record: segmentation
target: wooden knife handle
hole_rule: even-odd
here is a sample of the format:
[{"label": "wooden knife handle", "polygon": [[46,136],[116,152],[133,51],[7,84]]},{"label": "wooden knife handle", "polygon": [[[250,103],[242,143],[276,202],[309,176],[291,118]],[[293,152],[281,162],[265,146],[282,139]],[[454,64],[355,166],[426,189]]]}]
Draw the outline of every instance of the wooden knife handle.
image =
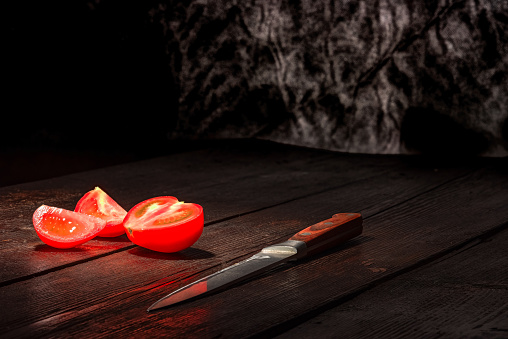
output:
[{"label": "wooden knife handle", "polygon": [[290,238],[289,240],[305,241],[307,248],[307,255],[317,253],[338,245],[347,241],[361,234],[363,229],[363,220],[361,214],[357,213],[339,213],[330,218],[315,224],[299,232]]}]

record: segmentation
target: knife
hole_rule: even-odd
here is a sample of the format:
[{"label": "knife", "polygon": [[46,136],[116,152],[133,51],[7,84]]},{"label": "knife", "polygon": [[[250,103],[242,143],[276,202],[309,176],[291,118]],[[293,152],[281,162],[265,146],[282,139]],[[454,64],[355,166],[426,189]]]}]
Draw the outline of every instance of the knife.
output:
[{"label": "knife", "polygon": [[264,272],[278,265],[291,260],[296,260],[320,252],[347,241],[361,234],[363,229],[361,213],[338,213],[327,219],[308,227],[294,235],[284,242],[263,248],[260,252],[247,259],[198,280],[175,291],[160,299],[148,308],[147,312],[166,307],[220,290]]}]

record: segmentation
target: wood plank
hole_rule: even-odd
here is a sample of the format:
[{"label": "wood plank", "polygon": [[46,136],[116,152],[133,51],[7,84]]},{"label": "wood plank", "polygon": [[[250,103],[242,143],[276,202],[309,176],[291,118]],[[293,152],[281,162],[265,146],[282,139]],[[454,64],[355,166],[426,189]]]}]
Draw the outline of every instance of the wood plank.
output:
[{"label": "wood plank", "polygon": [[[127,210],[138,202],[151,197],[163,195],[173,195],[182,200],[200,203],[205,209],[205,222],[209,224],[219,220],[283,202],[302,195],[312,194],[321,190],[382,173],[385,168],[391,165],[390,161],[358,168],[351,165],[365,163],[370,157],[361,158],[328,152],[317,152],[296,147],[276,146],[269,143],[254,147],[239,146],[231,148],[210,149],[158,158],[125,165],[106,168],[28,184],[14,186],[0,189],[0,235],[3,245],[0,251],[0,260],[5,263],[0,270],[0,284],[7,284],[31,275],[78,263],[125,249],[132,248],[133,244],[125,236],[116,238],[97,238],[85,244],[69,250],[54,249],[42,243],[33,230],[32,213],[42,204],[72,209],[83,194],[97,185],[104,189]],[[30,263],[20,270],[19,261]],[[224,189],[234,183],[235,190]]]},{"label": "wood plank", "polygon": [[[372,286],[418,267],[480,238],[486,234],[505,228],[508,220],[508,210],[506,209],[508,181],[504,171],[500,173],[484,171],[463,179],[454,185],[447,185],[413,200],[368,219],[366,223],[366,236],[372,239],[358,248],[356,266],[351,271],[337,270],[323,280],[304,281],[309,273],[300,266],[298,273],[280,275],[279,280],[292,279],[307,287],[296,291],[301,297],[299,301],[305,305],[315,305],[306,309],[301,309],[303,315],[297,318],[293,317],[288,323],[279,323],[265,333],[273,334],[284,330],[288,326],[338,304],[366,290]],[[322,261],[309,262],[309,270],[326,272],[326,267],[342,260],[349,264],[351,257],[333,254]],[[321,290],[332,291],[338,288],[348,293],[340,293],[334,298],[326,295],[322,296],[321,303],[317,300],[318,296],[311,291]],[[279,305],[283,304],[284,297],[290,297],[291,293],[278,296],[270,295],[266,296],[278,299]],[[368,284],[360,285],[357,279]],[[369,275],[376,278],[369,282]],[[294,314],[298,314],[297,310],[293,309]]]},{"label": "wood plank", "polygon": [[460,338],[470,337],[487,338],[501,338],[506,336],[508,332],[508,258],[506,254],[508,243],[508,228],[486,239],[480,239],[432,263],[382,284],[332,309],[325,312],[286,332],[277,338],[313,337],[328,338],[346,337],[351,338],[364,338],[368,337],[383,338],[422,338],[437,337]]},{"label": "wood plank", "polygon": [[[103,333],[110,335],[128,328],[131,334],[142,334],[137,331],[146,326],[148,336],[153,331],[168,330],[168,335],[183,336],[187,325],[192,324],[192,331],[197,335],[233,333],[242,336],[265,329],[303,313],[309,305],[316,307],[323,303],[323,299],[309,300],[304,305],[288,290],[282,288],[308,289],[314,282],[304,282],[303,286],[287,277],[281,279],[274,277],[260,289],[256,285],[264,279],[256,280],[254,291],[251,283],[202,301],[197,301],[168,312],[148,315],[144,313],[150,301],[154,301],[170,290],[169,286],[177,287],[192,279],[202,276],[251,254],[264,245],[286,239],[295,232],[336,212],[359,211],[366,217],[380,215],[393,206],[403,207],[407,201],[424,192],[432,193],[431,188],[442,186],[445,181],[442,175],[431,168],[407,168],[403,171],[395,171],[381,177],[373,177],[307,198],[299,199],[210,226],[195,248],[172,256],[158,255],[138,248],[99,259],[1,288],[0,293],[6,304],[16,305],[16,309],[2,317],[1,326],[9,330],[7,337],[30,333],[36,335],[64,331],[78,336]],[[357,273],[357,263],[365,249],[375,249],[378,242],[368,231],[361,241],[353,241],[340,251],[321,256],[316,262],[331,260],[330,267],[344,261],[345,265],[336,269],[348,283],[349,290],[359,284],[369,283],[378,277],[371,272],[366,275]],[[314,271],[310,260],[278,274],[290,274],[297,278],[302,267],[304,275]],[[247,310],[252,306],[255,317],[268,310],[276,313],[265,322],[251,319]],[[297,303],[294,315],[275,306],[287,303]],[[462,190],[477,187],[465,185],[471,178],[460,180]],[[94,323],[97,316],[108,320],[107,326]],[[388,237],[387,243],[400,242],[399,235]],[[379,228],[374,224],[366,223],[366,230]],[[240,316],[240,323],[227,320],[236,318],[236,311]],[[71,301],[67,290],[76,291]],[[288,299],[276,299],[280,292]],[[239,245],[238,239],[249,239]],[[329,288],[334,279],[323,286]],[[280,288],[264,292],[276,285]],[[252,302],[251,298],[268,303]],[[174,320],[170,325],[165,321],[170,318]],[[327,272],[322,266],[317,272]],[[253,295],[244,293],[252,290]],[[329,298],[338,297],[332,293]],[[223,313],[226,304],[228,312]]]},{"label": "wood plank", "polygon": [[[455,185],[448,185],[424,195],[422,200],[416,198],[410,206],[401,205],[367,219],[366,227],[369,231],[361,241],[344,247],[339,251],[329,253],[316,260],[309,260],[295,266],[277,271],[251,282],[217,295],[162,312],[143,316],[146,295],[133,293],[121,300],[110,300],[112,308],[103,313],[94,309],[103,305],[89,305],[96,313],[88,309],[70,312],[39,322],[36,326],[49,326],[43,330],[51,329],[75,336],[104,333],[119,335],[148,335],[163,332],[170,336],[184,336],[190,325],[195,336],[208,337],[223,335],[234,337],[247,336],[279,324],[319,310],[327,305],[357,292],[359,287],[371,284],[418,265],[429,257],[449,250],[451,246],[458,246],[465,237],[473,237],[483,230],[498,227],[500,220],[507,221],[505,205],[498,198],[504,194],[507,184],[506,179],[495,181],[496,177],[483,174],[462,179]],[[486,223],[475,224],[479,219],[471,208],[480,198],[489,207],[494,216]],[[441,215],[441,210],[431,207],[444,206],[448,212],[449,207],[459,208],[458,213],[463,219],[448,213]],[[98,312],[109,319],[106,327],[94,322]],[[438,214],[444,223],[438,228],[429,223]],[[431,212],[430,218],[414,219],[422,210]],[[464,220],[471,229],[471,234],[456,232],[464,226]],[[434,234],[428,248],[427,239],[421,237],[423,230],[428,234]],[[451,227],[455,230],[444,235],[442,231]],[[399,220],[392,216],[413,215]],[[336,262],[344,263],[342,267],[337,267]],[[70,321],[65,322],[64,317],[71,317]],[[293,210],[289,205],[280,206]],[[153,295],[151,290],[145,294]],[[414,234],[410,230],[420,231]]]},{"label": "wood plank", "polygon": [[[372,176],[381,175],[388,170],[393,171],[399,167],[404,175],[418,175],[410,171],[415,166],[409,161],[394,157],[381,158],[374,156],[351,155],[266,143],[252,145],[241,145],[179,154],[52,179],[0,189],[0,235],[3,245],[0,251],[0,260],[5,263],[0,270],[0,286],[89,260],[132,248],[133,244],[124,236],[112,239],[98,238],[71,250],[54,249],[43,244],[34,232],[31,219],[34,210],[42,204],[72,209],[83,194],[98,184],[126,209],[147,198],[163,195],[173,195],[182,200],[200,203],[205,208],[205,221],[207,225],[224,219],[248,213],[300,197],[314,194]],[[440,183],[470,171],[468,166],[458,169],[444,168],[432,173],[431,185]],[[18,262],[30,263],[21,267]],[[434,168],[427,168],[423,171],[432,171]]]}]

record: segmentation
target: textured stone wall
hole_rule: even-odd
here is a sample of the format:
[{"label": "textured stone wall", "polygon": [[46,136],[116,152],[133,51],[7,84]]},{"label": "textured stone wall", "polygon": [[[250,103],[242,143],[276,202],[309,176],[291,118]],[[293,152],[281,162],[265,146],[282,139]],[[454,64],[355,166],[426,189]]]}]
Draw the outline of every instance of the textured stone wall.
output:
[{"label": "textured stone wall", "polygon": [[171,134],[175,137],[256,137],[301,145],[351,152],[387,153],[432,152],[506,156],[508,145],[507,129],[508,107],[508,2],[496,0],[436,1],[388,0],[310,1],[217,1],[195,1],[184,4],[168,1],[162,2],[150,11],[151,20],[164,31],[169,60],[179,92],[179,106],[177,124]]},{"label": "textured stone wall", "polygon": [[117,144],[123,147],[146,146],[168,138],[205,138],[254,137],[295,144],[349,152],[473,154],[508,156],[508,0],[339,0],[335,1],[313,0],[207,0],[184,1],[168,0],[80,0],[54,3],[29,0],[6,2],[3,10],[6,36],[4,54],[7,58],[4,80],[9,86],[4,91],[8,115],[16,121],[2,130],[1,143],[32,140],[50,143],[95,143],[96,147]]}]

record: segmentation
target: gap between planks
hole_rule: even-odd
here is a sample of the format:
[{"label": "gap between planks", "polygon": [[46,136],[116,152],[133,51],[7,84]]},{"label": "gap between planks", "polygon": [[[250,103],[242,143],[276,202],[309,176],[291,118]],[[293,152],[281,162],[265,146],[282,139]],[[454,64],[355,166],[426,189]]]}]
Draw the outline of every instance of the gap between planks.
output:
[{"label": "gap between planks", "polygon": [[[394,169],[390,169],[374,175],[365,177],[360,179],[347,182],[321,190],[316,191],[269,205],[256,209],[210,221],[205,223],[203,227],[207,227],[247,215],[262,211],[271,208],[279,206],[299,200],[304,199],[327,192],[335,190],[348,185],[374,178],[379,177],[384,175]],[[31,274],[0,282],[0,288],[9,285],[27,280],[63,269],[81,264],[121,252],[129,250],[137,246],[138,245],[133,244],[115,250],[99,254],[73,262],[57,266]],[[419,193],[405,200],[388,207],[375,213],[368,218],[405,203],[421,195],[460,179],[478,170],[474,169],[436,185],[429,189]],[[396,168],[397,170],[400,166]]]},{"label": "gap between planks", "polygon": [[[489,232],[486,232],[446,255],[432,262],[387,282],[375,286],[364,294],[354,296],[314,317],[303,319],[301,323],[286,329],[273,330],[271,337],[278,335],[282,338],[292,338],[296,333],[301,334],[311,333],[321,337],[336,337],[338,332],[348,338],[379,337],[387,338],[406,337],[410,333],[412,338],[423,337],[497,337],[507,330],[506,325],[500,326],[508,311],[508,305],[502,302],[502,297],[508,290],[506,283],[507,272],[499,269],[507,260],[503,252],[508,235],[508,222]],[[479,272],[471,272],[480,265]],[[368,304],[376,304],[376,308],[370,308]],[[481,299],[481,307],[475,303]]]},{"label": "gap between planks", "polygon": [[[234,288],[229,291],[229,293],[219,297],[210,297],[206,303],[208,307],[212,307],[217,314],[214,313],[214,317],[212,323],[208,323],[208,325],[204,325],[200,323],[192,324],[193,330],[197,334],[204,328],[212,337],[211,332],[216,334],[222,329],[216,329],[216,327],[220,327],[220,325],[217,321],[219,320],[219,315],[223,318],[230,318],[233,314],[239,316],[238,320],[235,317],[235,323],[247,319],[245,318],[251,319],[251,307],[255,305],[259,306],[259,302],[263,300],[248,301],[249,296],[243,295],[243,288]],[[162,329],[169,330],[165,325],[165,320],[168,318],[176,317],[175,321],[179,321],[179,319],[186,319],[187,313],[193,314],[192,312],[200,303],[192,303],[182,307],[179,310],[167,313],[162,313],[151,315],[142,319],[139,319],[139,315],[133,310],[130,315],[123,314],[121,317],[122,321],[122,328],[118,328],[114,330],[116,334],[127,333],[131,333],[131,331],[138,328],[147,329],[149,334],[149,330],[159,331]],[[453,242],[450,242],[454,237],[457,241],[454,246],[458,246],[476,237],[483,235],[490,230],[494,230],[498,227],[500,227],[506,223],[505,214],[501,214],[495,218],[492,225],[489,225],[486,231],[481,232],[481,230],[486,228],[488,225],[483,224],[478,226],[480,232],[474,233],[474,236],[467,238],[462,235],[456,236],[447,236],[445,239],[446,241],[430,248],[429,253],[419,259],[408,259],[407,266],[411,267],[414,264],[420,263],[420,265],[429,257],[433,257],[447,250]],[[313,265],[318,263],[318,267],[342,257],[342,255],[348,255],[347,251],[341,251],[337,252],[333,252],[328,256],[321,257],[321,260],[310,260],[297,265],[298,269],[303,274],[307,271],[317,268]],[[290,268],[287,270],[282,270],[273,275],[269,275],[264,278],[257,280],[255,286],[263,291],[267,291],[266,287],[270,286],[282,278],[287,277],[294,273],[298,273],[296,269],[294,270]],[[226,327],[229,330],[233,330],[233,332],[222,332],[227,333],[231,336],[233,336],[235,330],[239,337],[250,335],[259,331],[264,334],[263,327],[260,327],[260,322],[269,329],[275,328],[273,325],[265,324],[262,319],[255,325],[256,321],[252,320],[251,328],[243,326],[234,328]],[[446,199],[437,202],[439,204],[444,201],[451,201],[447,198],[454,196],[458,192],[468,192],[472,187],[476,187],[476,191],[480,192],[477,187],[470,184],[471,179],[475,179],[474,177],[464,177],[460,186],[456,189],[451,185],[446,186],[446,196],[442,199]],[[407,206],[404,210],[413,210],[413,207],[418,206],[422,203],[425,205],[420,208],[407,217],[411,218],[416,215],[420,215],[421,212],[425,212],[429,206],[426,206],[426,203],[433,202],[436,198],[441,196],[445,190],[442,189],[435,192],[430,192],[433,194],[428,194],[419,202],[412,203],[413,206]],[[126,308],[130,310],[134,307],[139,307],[139,305],[133,305],[134,300],[140,300],[140,295],[133,294],[132,296],[127,298],[127,295],[125,302],[115,302],[115,306],[111,305],[112,308],[105,313],[113,316],[117,312]],[[94,316],[93,314],[80,314],[79,319],[74,319],[74,324],[79,323],[81,324],[91,322]],[[373,236],[377,236],[382,229],[382,226],[387,222],[391,223],[391,218],[388,217],[387,221],[383,222],[370,232]],[[233,300],[241,305],[236,305],[242,309],[236,308],[232,303],[231,311],[220,307],[222,303],[226,302],[228,303],[233,301]],[[323,302],[315,303],[309,309],[310,311],[318,309],[323,305],[329,305],[329,301]],[[376,251],[376,253],[381,253],[387,249],[380,248],[380,250],[376,244],[370,244],[370,248]],[[492,185],[492,187],[497,196],[502,193],[502,187],[498,187],[498,185]],[[136,315],[131,320],[128,325],[123,323],[124,317],[132,316],[132,312]],[[346,296],[358,289],[353,284],[351,287],[347,289]],[[258,311],[265,312],[258,315],[262,318],[266,318],[267,310],[264,306],[268,306],[263,304],[264,308]],[[285,307],[282,309],[277,308],[270,310],[284,313],[289,309]],[[307,314],[307,308],[304,310],[300,309],[298,310],[288,310],[294,312],[300,312],[299,314]],[[282,298],[293,292],[281,290]],[[406,217],[401,220],[397,221],[398,227],[406,222]],[[270,298],[277,298],[276,295],[280,292],[278,292],[272,291]],[[74,335],[81,335],[84,333],[78,329],[74,331]],[[369,286],[369,282],[373,282],[378,279],[375,278],[371,280],[369,279],[364,285]],[[334,300],[340,300],[340,292],[337,292]],[[387,213],[393,216],[399,216],[399,211],[395,211],[395,213]],[[51,325],[54,326],[58,326],[59,329],[69,324],[64,324],[60,323],[59,325]],[[419,220],[418,224],[426,224],[428,220]],[[477,183],[479,181],[484,182],[483,175],[479,178],[476,178]],[[368,247],[369,243],[368,239],[362,243]],[[98,328],[94,331],[107,330],[104,328]],[[499,212],[499,203],[494,206]],[[489,205],[489,202],[492,198],[486,200],[485,204]],[[461,205],[468,200],[467,199],[458,203]],[[459,224],[455,223],[452,227],[457,228]],[[294,319],[296,315],[292,314],[290,319]],[[399,270],[405,267],[393,267]],[[461,209],[468,208],[468,203]],[[287,324],[287,321],[282,320],[282,324]],[[252,326],[258,326],[257,327],[254,332]],[[449,215],[447,220],[450,221],[452,217]],[[353,246],[352,250],[358,249],[358,247]],[[224,322],[228,319],[222,319],[223,323],[222,324],[224,327]],[[498,222],[502,216],[503,220],[502,222]],[[276,303],[271,306],[282,305]],[[305,297],[305,293],[299,295]],[[298,293],[304,292],[305,288]],[[489,195],[485,195],[484,198],[489,197]],[[175,331],[180,331],[177,329],[171,329]],[[379,221],[383,220],[378,217]],[[314,284],[312,287],[317,288]],[[151,292],[152,298],[154,293]],[[439,212],[436,212],[439,216]],[[379,239],[383,241],[383,238]],[[134,294],[134,291],[130,291]],[[287,302],[286,298],[284,302]],[[285,303],[284,306],[288,306]],[[204,326],[208,326],[210,327],[202,327]],[[185,332],[185,329],[181,330]],[[107,332],[111,334],[113,332]],[[198,310],[201,308],[197,307]],[[431,207],[436,207],[432,205]],[[386,275],[391,273],[387,273]],[[237,333],[244,333],[240,334]]]},{"label": "gap between planks", "polygon": [[[457,175],[454,180],[450,180],[451,179],[445,180],[449,183],[453,182],[455,180],[459,180],[458,179]],[[441,185],[442,182],[438,184],[435,184],[436,187],[441,187]],[[422,194],[420,193],[416,194],[412,195],[414,196],[419,196]],[[151,284],[150,286],[152,289],[155,288],[154,285]],[[426,189],[425,192],[429,192],[433,190]],[[209,267],[205,268],[207,269],[207,270],[211,268]],[[46,322],[45,320],[41,320],[42,322]],[[140,292],[138,291],[140,290],[136,289],[137,292]],[[470,174],[474,172],[472,170]],[[462,177],[464,177],[464,175],[459,176]],[[373,198],[371,198],[375,200],[377,199]],[[386,210],[386,208],[382,209],[385,210]],[[374,210],[373,213],[376,213]],[[365,179],[363,180],[367,180],[369,179]],[[351,183],[348,184],[351,185]],[[408,200],[406,199],[405,199],[406,201]],[[378,176],[373,176],[376,177]],[[229,259],[231,259],[230,257]]]},{"label": "gap between planks", "polygon": [[[59,255],[50,262],[33,247],[41,244],[42,253],[51,248],[42,244],[30,226],[33,210],[42,203],[49,205],[73,209],[75,202],[91,184],[107,183],[118,195],[118,202],[127,207],[146,198],[158,195],[175,195],[189,201],[205,203],[208,213],[204,213],[207,223],[211,220],[222,220],[226,217],[234,216],[292,198],[301,191],[312,192],[316,186],[324,186],[330,181],[347,182],[371,176],[373,171],[386,169],[388,164],[393,165],[393,158],[383,161],[381,167],[376,163],[372,166],[372,157],[333,156],[329,153],[313,152],[291,148],[282,153],[278,147],[262,153],[264,162],[255,161],[259,155],[260,150],[256,148],[254,154],[245,152],[233,153],[227,150],[211,150],[212,152],[199,153],[207,170],[194,166],[194,157],[189,158],[188,154],[160,158],[105,170],[92,171],[28,185],[23,185],[0,191],[5,194],[0,203],[1,218],[0,227],[0,235],[7,245],[0,253],[6,264],[0,272],[1,281],[11,280],[22,275],[28,275],[89,258],[95,255],[110,252],[126,246],[132,246],[125,236],[119,241],[102,240],[97,238],[69,253],[65,258]],[[254,204],[252,198],[244,193],[254,189],[261,190],[268,195],[268,199],[257,199]],[[19,265],[10,265],[12,256],[18,261],[26,261],[31,263],[27,272],[19,272]],[[237,193],[233,196],[234,191],[223,193],[222,186],[230,184],[233,179],[236,183],[235,188]],[[161,186],[176,186],[171,192],[161,190]],[[311,169],[303,177],[300,168]],[[127,181],[135,181],[134,185],[124,186]],[[362,166],[360,172],[354,168],[353,164]],[[281,191],[277,186],[287,187],[287,191]],[[234,159],[234,166],[230,166],[230,159]],[[331,165],[339,174],[330,170]],[[54,189],[49,187],[61,187],[66,189]],[[310,179],[299,183],[301,178]],[[365,166],[366,160],[370,166]]]},{"label": "gap between planks", "polygon": [[[224,217],[206,222],[203,226],[207,227],[227,221],[228,221],[275,207],[290,203],[299,200],[304,199],[341,188],[342,187],[367,180],[386,175],[390,171],[398,169],[403,165],[399,165],[398,167],[384,170],[382,172],[360,178],[356,180],[352,180],[320,190],[314,191],[303,195],[267,205],[263,207]],[[133,244],[114,250],[98,254],[82,259],[56,266],[43,270],[22,276],[0,282],[0,288],[6,286],[41,276],[74,266],[95,260],[137,247],[137,245]],[[474,170],[470,171],[457,177],[450,179],[451,180],[459,179],[464,175],[474,172]],[[447,180],[444,184],[448,182]]]},{"label": "gap between planks", "polygon": [[[341,188],[342,187],[366,180],[371,179],[385,175],[389,170],[384,171],[384,172],[371,176],[352,181],[307,194],[263,207],[215,220],[204,223],[204,227],[208,227],[217,224],[228,221],[275,207],[290,203],[299,200],[304,199]],[[44,270],[1,282],[0,283],[0,288],[41,276],[51,273],[74,266],[78,265],[131,249],[137,247],[137,245],[133,244],[111,251],[102,253],[86,258],[65,264],[57,266]],[[442,184],[445,184],[451,181],[462,178],[459,176]],[[419,195],[414,196],[407,200],[413,199]],[[434,188],[441,187],[439,185]]]},{"label": "gap between planks", "polygon": [[425,267],[430,264],[434,264],[469,250],[483,243],[483,240],[494,236],[508,229],[508,223],[504,223],[481,234],[472,238],[466,240],[454,246],[432,255],[411,265],[372,281],[349,293],[320,306],[306,313],[303,313],[294,318],[267,329],[252,336],[249,338],[263,338],[279,336],[288,331],[293,329],[302,324],[355,298],[364,293],[374,289],[396,278]]}]

